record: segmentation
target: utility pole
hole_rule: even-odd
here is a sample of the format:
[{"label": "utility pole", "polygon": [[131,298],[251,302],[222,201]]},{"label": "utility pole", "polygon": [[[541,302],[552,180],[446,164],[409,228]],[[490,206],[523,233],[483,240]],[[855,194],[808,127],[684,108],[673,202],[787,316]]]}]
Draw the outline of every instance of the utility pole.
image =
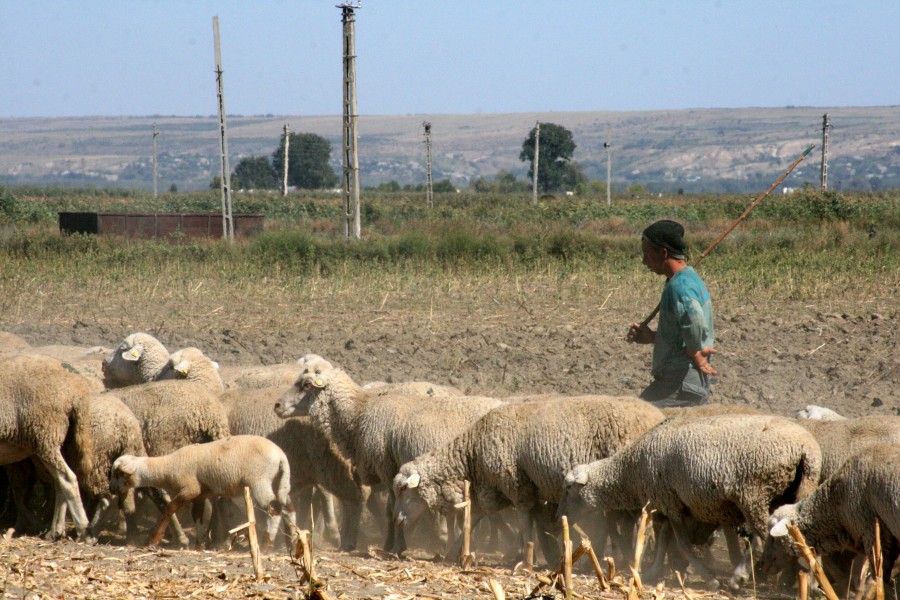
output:
[{"label": "utility pole", "polygon": [[610,142],[609,127],[607,133],[607,140],[604,144],[607,156],[607,173],[606,184],[607,206],[611,208],[611,144]]},{"label": "utility pole", "polygon": [[218,16],[213,16],[213,23],[218,103],[220,140],[221,176],[220,182],[223,217],[223,238],[232,243],[234,239],[234,227],[232,209],[229,160],[228,155],[226,121],[226,114],[224,100],[222,63],[221,58]]},{"label": "utility pole", "polygon": [[827,164],[828,142],[828,131],[831,127],[830,121],[827,113],[823,115],[822,151],[821,167],[820,176],[820,185],[822,192],[827,191]]},{"label": "utility pole", "polygon": [[158,196],[158,174],[157,151],[157,139],[158,133],[156,124],[154,121],[152,132],[152,166],[153,188],[153,197],[155,200]]},{"label": "utility pole", "polygon": [[284,142],[283,157],[283,170],[282,193],[283,196],[287,196],[288,192],[288,175],[289,153],[289,127],[287,123],[283,127]]},{"label": "utility pole", "polygon": [[423,124],[425,135],[426,159],[426,203],[428,208],[433,208],[433,190],[432,167],[431,127],[431,123],[426,121]]},{"label": "utility pole", "polygon": [[359,168],[358,161],[358,144],[356,82],[355,23],[355,9],[360,8],[360,4],[347,2],[336,6],[342,10],[343,38],[343,189],[345,213],[344,234],[349,241],[352,232],[353,238],[358,240],[361,236]]},{"label": "utility pole", "polygon": [[540,123],[536,121],[535,130],[535,143],[534,150],[533,173],[533,204],[537,204],[538,198],[538,184],[539,162],[540,132]]}]

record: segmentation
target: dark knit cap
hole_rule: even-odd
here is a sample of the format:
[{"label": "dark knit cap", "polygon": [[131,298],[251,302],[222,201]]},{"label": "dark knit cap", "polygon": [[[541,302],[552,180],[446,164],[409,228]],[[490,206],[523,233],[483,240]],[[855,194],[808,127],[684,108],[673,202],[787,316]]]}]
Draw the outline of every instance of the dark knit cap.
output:
[{"label": "dark knit cap", "polygon": [[662,248],[666,248],[672,257],[684,257],[687,246],[683,238],[684,233],[684,229],[682,225],[672,220],[660,220],[647,227],[643,232],[643,237],[653,244]]}]

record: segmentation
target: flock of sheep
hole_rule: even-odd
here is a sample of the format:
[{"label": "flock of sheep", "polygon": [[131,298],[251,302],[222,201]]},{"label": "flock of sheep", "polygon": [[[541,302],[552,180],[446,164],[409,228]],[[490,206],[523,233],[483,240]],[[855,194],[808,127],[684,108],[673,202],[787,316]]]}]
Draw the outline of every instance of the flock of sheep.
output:
[{"label": "flock of sheep", "polygon": [[[227,499],[249,487],[257,508],[266,511],[265,544],[296,531],[295,507],[313,502],[342,551],[356,548],[361,522],[383,497],[386,530],[385,549],[401,555],[413,528],[435,527],[445,546],[440,550],[451,558],[459,553],[458,521],[466,482],[470,484],[474,524],[489,523],[494,536],[511,529],[504,517],[511,508],[516,539],[512,560],[519,559],[530,542],[537,542],[549,564],[559,561],[559,518],[564,515],[590,531],[595,547],[624,555],[632,548],[635,522],[646,505],[655,511],[656,551],[643,579],[651,580],[687,566],[714,586],[718,575],[705,552],[719,530],[725,538],[733,566],[730,583],[735,589],[750,578],[754,560],[761,574],[796,570],[797,554],[786,535],[788,525],[797,525],[809,544],[846,573],[854,556],[869,556],[879,521],[886,580],[900,552],[900,417],[845,418],[812,405],[792,419],[743,407],[714,405],[661,411],[638,398],[555,394],[501,398],[465,395],[455,388],[424,382],[356,384],[346,372],[314,354],[289,365],[221,368],[195,347],[170,353],[159,340],[146,333],[134,333],[111,351],[54,346],[35,348],[9,334],[0,334],[0,455],[17,512],[16,530],[43,530],[51,537],[64,537],[69,514],[80,539],[96,538],[113,517],[124,524],[127,543],[159,543],[168,532],[171,543],[189,544],[176,513],[190,504],[196,544],[223,542],[231,514]],[[54,502],[49,524],[31,507],[37,479],[51,483]],[[141,532],[139,489],[159,508],[155,528]],[[741,534],[750,539],[749,548],[740,543]]]}]

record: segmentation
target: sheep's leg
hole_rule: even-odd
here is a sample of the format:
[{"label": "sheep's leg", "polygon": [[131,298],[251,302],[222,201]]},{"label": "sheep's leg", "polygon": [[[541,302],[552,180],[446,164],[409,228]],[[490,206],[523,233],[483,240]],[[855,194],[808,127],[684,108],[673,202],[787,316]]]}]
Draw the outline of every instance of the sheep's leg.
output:
[{"label": "sheep's leg", "polygon": [[113,506],[108,498],[104,497],[98,501],[89,524],[89,528],[92,536],[97,537],[104,527],[109,521],[111,514],[118,508]]},{"label": "sheep's leg", "polygon": [[402,526],[395,526],[394,517],[393,518],[396,499],[392,490],[388,490],[388,494],[386,512],[388,523],[388,528],[387,539],[385,543],[385,550],[393,553],[399,556],[408,548],[405,541],[404,530]]},{"label": "sheep's leg", "polygon": [[542,505],[540,504],[532,508],[531,514],[536,527],[536,532],[545,559],[548,565],[552,566],[557,564],[561,555],[559,541],[556,536],[560,534],[561,530],[555,522],[556,506],[550,504]]},{"label": "sheep's leg", "polygon": [[359,527],[361,519],[364,500],[361,498],[357,499],[341,499],[341,510],[342,514],[340,532],[340,544],[339,549],[342,551],[353,551],[356,547]]},{"label": "sheep's leg", "polygon": [[[148,492],[152,501],[156,504],[161,514],[165,511],[171,499],[165,491],[157,488],[150,488]],[[173,535],[177,538],[177,542],[180,546],[185,547],[189,546],[190,542],[181,525],[177,516],[173,513],[170,520],[170,524]]]},{"label": "sheep's leg", "polygon": [[689,533],[683,521],[670,516],[669,521],[675,536],[678,548],[681,553],[688,561],[698,575],[707,581],[709,586],[714,589],[718,589],[719,584],[713,571],[707,567],[692,545]]},{"label": "sheep's leg", "polygon": [[503,558],[506,560],[513,560],[517,562],[523,558],[526,554],[526,549],[529,542],[533,542],[532,527],[532,519],[529,509],[517,506],[515,509],[517,525],[518,525],[520,546],[516,554],[513,557],[508,555]]},{"label": "sheep's leg", "polygon": [[324,520],[324,533],[323,537],[330,542],[336,545],[340,542],[340,528],[336,514],[333,495],[324,490],[320,485],[313,488],[313,497]]},{"label": "sheep's leg", "polygon": [[734,527],[728,526],[722,527],[730,561],[733,566],[736,566],[740,564],[744,558],[744,554],[738,534]]},{"label": "sheep's leg", "polygon": [[[204,547],[210,540],[210,531],[212,524],[214,510],[213,505],[214,501],[208,498],[201,499],[195,499],[192,503],[192,515],[195,526],[195,533],[196,537],[195,544],[197,548]],[[217,511],[221,519],[221,510]]]},{"label": "sheep's leg", "polygon": [[155,527],[148,538],[147,545],[157,545],[161,540],[168,526],[170,521],[178,510],[187,503],[191,499],[179,496],[176,496],[173,500],[168,503]]},{"label": "sheep's leg", "polygon": [[651,582],[657,582],[665,577],[665,559],[670,547],[670,543],[672,535],[672,528],[668,520],[662,519],[658,523],[655,534],[656,536],[656,545],[653,564],[649,570],[645,572],[644,579]]},{"label": "sheep's leg", "polygon": [[41,463],[45,466],[53,480],[55,491],[55,504],[54,517],[50,534],[57,537],[63,537],[65,533],[65,505],[71,513],[78,536],[83,539],[87,531],[89,523],[81,499],[76,475],[65,462],[58,447],[43,455],[37,454]]}]

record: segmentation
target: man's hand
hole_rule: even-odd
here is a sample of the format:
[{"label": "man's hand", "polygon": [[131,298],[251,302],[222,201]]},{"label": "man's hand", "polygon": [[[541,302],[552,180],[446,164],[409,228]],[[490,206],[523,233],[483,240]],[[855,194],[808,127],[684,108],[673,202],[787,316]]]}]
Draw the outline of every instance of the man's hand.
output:
[{"label": "man's hand", "polygon": [[688,353],[699,372],[709,375],[718,375],[719,373],[711,365],[708,360],[710,356],[717,353],[717,350],[705,346],[702,350],[692,353]]},{"label": "man's hand", "polygon": [[647,324],[632,323],[625,340],[630,343],[649,344],[655,343],[656,337],[656,332],[650,329]]}]

